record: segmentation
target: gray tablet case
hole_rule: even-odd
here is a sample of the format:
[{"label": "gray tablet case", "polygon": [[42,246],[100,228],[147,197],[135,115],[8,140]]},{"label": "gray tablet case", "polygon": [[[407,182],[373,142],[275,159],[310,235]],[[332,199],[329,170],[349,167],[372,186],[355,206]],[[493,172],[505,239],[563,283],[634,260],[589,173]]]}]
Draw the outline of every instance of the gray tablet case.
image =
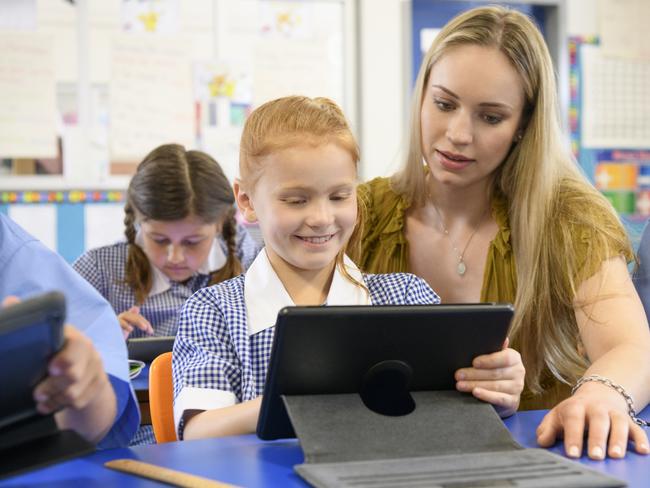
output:
[{"label": "gray tablet case", "polygon": [[[474,357],[501,349],[514,312],[511,304],[469,304],[377,306],[287,307],[279,311],[257,429],[258,437],[267,440],[295,436],[280,395],[298,395],[360,393],[365,403],[375,411],[397,414],[409,411],[413,404],[407,391],[429,391],[455,389],[454,370],[470,365]],[[388,387],[394,394],[386,395]]]},{"label": "gray tablet case", "polygon": [[294,396],[282,396],[305,457],[305,463],[294,467],[298,474],[315,487],[425,487],[458,488],[533,487],[537,488],[620,487],[627,486],[624,482],[589,469],[577,463],[542,449],[525,449],[516,443],[491,405],[479,401],[469,395],[453,391],[412,392],[417,408],[405,417],[380,415],[366,408],[358,394]]}]

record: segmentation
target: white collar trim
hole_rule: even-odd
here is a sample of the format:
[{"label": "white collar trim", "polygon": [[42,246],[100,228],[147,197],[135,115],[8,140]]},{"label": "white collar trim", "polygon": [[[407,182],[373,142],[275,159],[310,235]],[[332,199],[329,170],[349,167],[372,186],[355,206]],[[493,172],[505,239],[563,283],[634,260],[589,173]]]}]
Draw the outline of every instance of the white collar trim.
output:
[{"label": "white collar trim", "polygon": [[[215,238],[212,243],[207,259],[198,270],[196,274],[202,274],[207,275],[222,268],[225,265],[227,258],[217,238]],[[171,280],[149,260],[152,273],[152,286],[148,296],[152,296],[163,293],[171,288]],[[142,231],[138,229],[135,239],[135,243],[142,249],[143,245]]]},{"label": "white collar trim", "polygon": [[[251,336],[275,325],[278,313],[283,307],[295,305],[273,268],[264,249],[257,256],[245,274],[244,295],[247,314],[248,334]],[[326,301],[326,305],[367,305],[371,303],[367,290],[353,283],[341,273],[337,265]],[[362,273],[349,258],[345,255],[344,264],[349,274],[358,282],[364,283]]]}]

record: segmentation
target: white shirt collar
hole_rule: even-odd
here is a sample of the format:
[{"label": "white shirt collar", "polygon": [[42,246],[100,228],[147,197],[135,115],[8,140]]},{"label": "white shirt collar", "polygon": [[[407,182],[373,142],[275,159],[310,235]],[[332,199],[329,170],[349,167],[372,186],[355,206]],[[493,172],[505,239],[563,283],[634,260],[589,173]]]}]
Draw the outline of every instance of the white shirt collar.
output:
[{"label": "white shirt collar", "polygon": [[[245,274],[244,295],[247,314],[248,332],[250,336],[275,325],[278,313],[283,307],[295,305],[273,268],[264,249],[257,256]],[[326,301],[326,305],[369,305],[371,302],[367,291],[343,276],[337,265]],[[363,283],[363,277],[361,272],[346,255],[343,262],[349,274],[358,282]]]},{"label": "white shirt collar", "polygon": [[[220,245],[218,239],[214,238],[210,251],[209,250],[208,258],[198,270],[197,273],[207,275],[221,268],[225,265],[227,258]],[[153,296],[165,292],[171,288],[171,280],[159,269],[150,261],[150,265],[152,272],[152,286],[148,296]],[[143,244],[142,231],[138,229],[134,242],[142,248]]]}]

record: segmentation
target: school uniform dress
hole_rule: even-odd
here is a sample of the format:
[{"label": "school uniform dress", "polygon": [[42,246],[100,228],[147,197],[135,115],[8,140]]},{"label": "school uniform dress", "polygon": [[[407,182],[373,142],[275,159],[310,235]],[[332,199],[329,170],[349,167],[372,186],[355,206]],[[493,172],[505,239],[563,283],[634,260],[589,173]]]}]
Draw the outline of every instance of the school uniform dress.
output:
[{"label": "school uniform dress", "polygon": [[[183,413],[188,410],[207,410],[225,407],[253,399],[262,394],[271,350],[277,313],[282,307],[295,305],[269,262],[266,252],[261,251],[246,274],[200,290],[187,301],[181,312],[178,332],[173,350],[174,416],[178,438],[183,439]],[[362,274],[347,257],[344,263],[351,276],[367,287],[367,291],[347,279],[336,269],[325,305],[402,305],[439,303],[439,297],[425,281],[409,273],[376,275]]]},{"label": "school uniform dress", "polygon": [[[206,262],[195,275],[183,283],[173,281],[152,264],[152,287],[148,296],[140,308],[140,314],[151,323],[156,336],[176,336],[178,325],[178,314],[185,301],[196,291],[208,285],[210,273],[223,267],[226,261],[227,244],[219,235],[214,241]],[[128,253],[128,243],[123,241],[117,243],[90,250],[76,260],[73,264],[74,269],[90,283],[111,305],[116,314],[122,313],[136,304],[134,292],[125,282],[125,270]],[[242,225],[237,227],[236,252],[244,270],[250,265],[259,251],[259,247]],[[155,443],[152,426],[142,426],[130,445],[151,444]],[[135,327],[129,338],[144,337],[148,334]],[[135,243],[141,243],[141,239],[138,235]]]},{"label": "school uniform dress", "polygon": [[15,295],[22,299],[49,291],[57,290],[65,294],[67,313],[66,322],[74,326],[92,340],[94,346],[101,356],[105,370],[113,388],[117,401],[117,414],[113,426],[98,445],[103,448],[127,446],[141,421],[134,393],[129,380],[126,349],[121,330],[114,312],[104,298],[74,271],[62,257],[50,250],[4,215],[0,214],[0,297]]}]

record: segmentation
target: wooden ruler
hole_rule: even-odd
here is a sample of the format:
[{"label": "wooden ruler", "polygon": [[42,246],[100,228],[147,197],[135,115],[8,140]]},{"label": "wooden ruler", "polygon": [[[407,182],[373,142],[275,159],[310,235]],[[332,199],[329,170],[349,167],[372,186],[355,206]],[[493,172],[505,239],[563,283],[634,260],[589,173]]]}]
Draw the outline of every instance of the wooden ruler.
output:
[{"label": "wooden ruler", "polygon": [[179,487],[190,488],[238,488],[232,485],[199,476],[193,475],[148,463],[130,459],[116,459],[105,463],[104,466],[108,468],[142,477],[151,479]]}]

